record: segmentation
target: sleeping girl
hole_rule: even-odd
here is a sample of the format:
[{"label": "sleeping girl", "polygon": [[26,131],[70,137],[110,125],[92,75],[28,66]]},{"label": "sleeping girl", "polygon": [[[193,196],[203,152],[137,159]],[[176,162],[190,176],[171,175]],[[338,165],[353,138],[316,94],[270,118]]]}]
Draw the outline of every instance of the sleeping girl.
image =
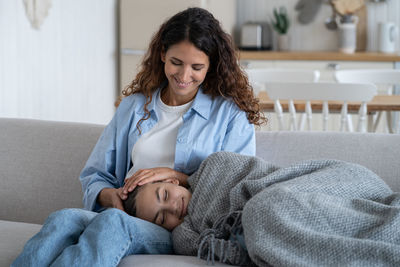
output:
[{"label": "sleeping girl", "polygon": [[324,266],[328,265],[343,266],[398,266],[400,262],[400,195],[392,191],[376,174],[360,165],[334,160],[311,160],[285,167],[278,167],[259,158],[227,152],[217,152],[206,158],[196,172],[187,179],[188,189],[179,185],[179,181],[148,183],[135,189],[124,203],[126,211],[132,215],[159,225],[171,231],[175,253],[186,255],[195,255],[209,261],[218,260],[232,265],[283,266]]},{"label": "sleeping girl", "polygon": [[176,179],[169,182],[163,182],[149,183],[139,187],[132,191],[124,202],[124,209],[129,215],[143,219],[161,226],[170,231],[183,222],[183,218],[187,215],[187,209],[192,193],[186,188],[179,185],[179,181]]}]

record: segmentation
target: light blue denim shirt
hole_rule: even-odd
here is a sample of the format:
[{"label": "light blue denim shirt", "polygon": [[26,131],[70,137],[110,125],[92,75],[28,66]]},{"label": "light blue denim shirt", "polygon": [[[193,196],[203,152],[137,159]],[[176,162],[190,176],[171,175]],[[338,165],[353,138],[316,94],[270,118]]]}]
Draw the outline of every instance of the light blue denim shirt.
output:
[{"label": "light blue denim shirt", "polygon": [[[241,111],[233,101],[222,97],[212,97],[203,93],[202,89],[200,88],[190,108],[183,116],[183,123],[178,132],[176,143],[174,169],[189,175],[196,171],[203,160],[213,152],[222,151],[229,151],[249,155],[255,155],[255,132],[254,125],[248,122],[245,112]],[[123,99],[110,123],[105,128],[80,175],[84,197],[83,198],[84,207],[89,210],[100,211],[104,209],[96,201],[99,192],[105,188],[118,188],[123,186],[125,177],[132,164],[130,156],[134,145],[140,137],[136,124],[144,116],[145,97],[141,94],[133,94]],[[158,119],[155,103],[160,89],[153,93],[152,102],[147,106],[151,117],[140,124],[142,134],[146,133],[157,123]]]}]

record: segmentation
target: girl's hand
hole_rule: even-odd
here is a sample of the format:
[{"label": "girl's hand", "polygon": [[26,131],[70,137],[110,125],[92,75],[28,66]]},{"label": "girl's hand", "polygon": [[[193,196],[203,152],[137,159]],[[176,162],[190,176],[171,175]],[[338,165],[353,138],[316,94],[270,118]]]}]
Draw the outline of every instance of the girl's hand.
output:
[{"label": "girl's hand", "polygon": [[134,190],[136,186],[140,186],[146,184],[150,182],[162,181],[166,182],[170,182],[176,178],[182,186],[186,184],[186,180],[188,176],[182,173],[176,171],[170,168],[164,167],[156,167],[158,168],[143,169],[139,170],[134,174],[130,177],[125,179],[125,184],[123,187],[122,193],[126,195]]}]

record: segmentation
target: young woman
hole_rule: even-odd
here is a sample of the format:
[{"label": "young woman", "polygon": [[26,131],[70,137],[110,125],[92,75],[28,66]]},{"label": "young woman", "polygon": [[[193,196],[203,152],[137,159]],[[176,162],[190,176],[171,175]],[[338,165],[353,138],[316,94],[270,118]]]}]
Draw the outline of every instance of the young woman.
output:
[{"label": "young woman", "polygon": [[[202,160],[212,153],[219,151],[230,151],[242,154],[255,155],[255,126],[265,121],[245,74],[240,68],[230,36],[222,30],[219,23],[208,11],[198,8],[190,8],[175,15],[163,24],[153,38],[142,63],[141,71],[123,93],[123,98],[114,117],[104,131],[82,171],[80,178],[84,194],[83,199],[85,210],[74,209],[57,212],[51,215],[41,230],[27,245],[15,264],[43,266],[51,263],[65,265],[83,264],[109,266],[117,265],[121,258],[128,254],[147,253],[173,254],[171,235],[168,231],[154,224],[129,216],[123,212],[123,201],[136,185],[154,181],[177,179],[184,185],[188,176],[197,170]],[[119,249],[122,244],[126,244],[123,250]],[[114,251],[113,243],[118,245]],[[28,254],[34,252],[35,258]]]}]

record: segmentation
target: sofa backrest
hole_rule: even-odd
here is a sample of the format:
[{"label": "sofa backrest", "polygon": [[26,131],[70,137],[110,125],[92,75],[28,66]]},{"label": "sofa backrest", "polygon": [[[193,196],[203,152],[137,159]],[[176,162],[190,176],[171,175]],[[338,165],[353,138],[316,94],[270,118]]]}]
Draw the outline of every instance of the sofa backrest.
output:
[{"label": "sofa backrest", "polygon": [[[0,220],[9,220],[36,223],[43,223],[45,219],[52,212],[59,209],[73,207],[82,207],[82,189],[78,177],[104,127],[103,125],[42,121],[38,120],[10,119],[0,118]],[[400,191],[400,135],[377,134],[302,132],[256,132],[257,156],[282,166],[305,159],[334,158],[358,163],[368,167],[379,175],[396,191]]]},{"label": "sofa backrest", "polygon": [[400,134],[392,134],[362,133],[337,132],[257,132],[256,138],[257,146],[257,156],[281,166],[286,166],[292,163],[308,159],[336,159],[356,163],[365,166],[380,176],[395,192],[400,192]]},{"label": "sofa backrest", "polygon": [[83,207],[81,185],[78,177],[104,127],[99,125],[17,119],[0,119],[0,220],[9,220],[36,223],[43,223],[49,214],[53,211],[67,207]]}]

